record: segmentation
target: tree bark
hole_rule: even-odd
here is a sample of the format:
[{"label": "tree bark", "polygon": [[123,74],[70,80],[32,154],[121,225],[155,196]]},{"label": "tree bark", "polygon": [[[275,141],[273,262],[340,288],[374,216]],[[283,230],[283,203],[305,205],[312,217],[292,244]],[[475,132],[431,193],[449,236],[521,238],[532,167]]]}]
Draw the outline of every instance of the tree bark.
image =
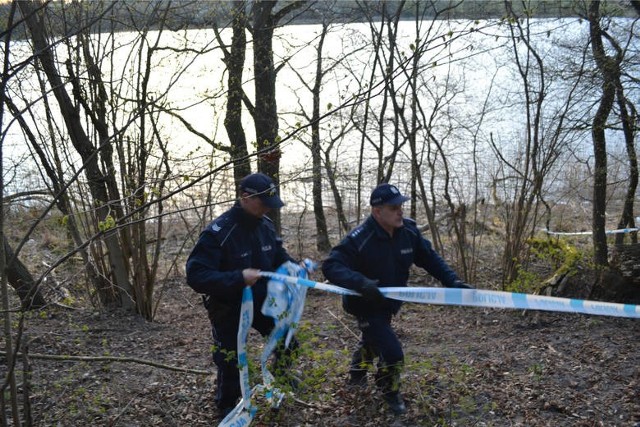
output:
[{"label": "tree bark", "polygon": [[46,301],[35,282],[33,277],[26,266],[17,258],[14,258],[14,252],[5,236],[3,236],[4,246],[4,253],[6,260],[6,268],[8,281],[15,290],[21,301],[23,309],[30,310],[45,307]]},{"label": "tree bark", "polygon": [[[254,59],[255,111],[254,118],[257,149],[261,152],[258,158],[258,170],[272,178],[278,185],[280,181],[279,177],[281,153],[278,143],[278,135],[279,127],[277,114],[276,91],[275,87],[276,75],[273,59],[273,33],[276,22],[272,14],[276,1],[256,1],[253,5],[253,39]],[[279,211],[274,209],[269,215],[279,232],[281,228],[281,221]]]},{"label": "tree bark", "polygon": [[[43,4],[38,0],[33,2],[27,1],[19,2],[19,6],[31,34],[34,50],[51,86],[52,90],[57,101],[71,141],[74,147],[82,159],[92,198],[96,205],[96,219],[98,223],[107,223],[107,219],[111,216],[111,210],[108,204],[109,198],[109,193],[106,185],[107,179],[101,171],[96,150],[82,126],[79,112],[74,106],[66,90],[60,74],[56,68],[44,22],[42,10],[35,10]],[[103,282],[98,288],[103,303],[110,305],[117,305],[130,309],[134,308],[132,287],[128,276],[127,263],[120,245],[118,233],[114,231],[106,231],[104,241],[108,251],[109,262],[114,284]]]},{"label": "tree bark", "polygon": [[224,123],[230,143],[230,152],[234,167],[234,177],[236,184],[245,176],[251,173],[250,163],[247,161],[248,151],[246,137],[242,123],[242,104],[244,93],[242,86],[246,46],[246,33],[247,17],[245,11],[246,1],[234,2],[232,27],[233,33],[230,51],[225,57],[225,61],[228,71],[228,90],[226,114]]},{"label": "tree bark", "polygon": [[615,97],[614,71],[615,67],[612,59],[607,56],[604,49],[602,38],[602,32],[599,21],[599,1],[591,1],[588,14],[593,55],[599,70],[602,75],[602,94],[599,106],[593,120],[592,127],[592,137],[594,148],[594,175],[592,220],[594,255],[594,263],[601,266],[608,266],[608,252],[605,228],[607,177],[607,155],[605,131],[606,123],[612,108]]},{"label": "tree bark", "polygon": [[330,157],[330,152],[333,145],[332,143],[331,146],[326,149],[324,161],[327,179],[333,196],[337,215],[341,231],[346,233],[351,229],[345,213],[341,194],[336,182],[335,170]]},{"label": "tree bark", "polygon": [[[616,85],[616,91],[620,117],[622,124],[629,166],[629,174],[628,185],[623,208],[620,220],[618,224],[619,229],[626,228],[635,228],[634,211],[634,206],[635,196],[638,185],[639,176],[637,155],[634,142],[635,142],[637,114],[632,103],[628,102],[625,96],[623,86],[620,80],[620,70],[618,69]],[[616,235],[615,241],[616,245],[622,245],[625,235],[621,233]],[[633,232],[630,237],[632,243],[637,243],[637,232]]]},{"label": "tree bark", "polygon": [[322,196],[322,170],[320,148],[320,93],[322,81],[322,51],[327,29],[327,25],[323,24],[322,31],[317,49],[316,68],[315,84],[312,90],[313,98],[313,111],[311,120],[312,140],[311,148],[312,158],[312,183],[313,205],[317,232],[316,239],[316,247],[320,252],[331,250],[331,245],[328,234],[326,218],[324,214],[324,208]]},{"label": "tree bark", "polygon": [[[273,34],[278,22],[292,10],[301,6],[305,2],[294,2],[289,4],[276,13],[272,13],[277,1],[253,1],[253,24],[252,29],[254,57],[253,56],[254,72],[255,100],[254,120],[256,135],[256,145],[260,153],[258,160],[258,170],[272,178],[278,185],[280,181],[280,165],[281,151],[279,145],[279,128],[276,97],[276,70],[273,57]],[[268,215],[273,221],[278,232],[281,230],[281,220],[279,210],[274,210]]]},{"label": "tree bark", "polygon": [[[43,149],[38,143],[36,138],[21,113],[11,99],[7,98],[5,101],[7,106],[18,122],[21,128],[39,159],[41,165],[45,171],[47,176],[51,182],[54,194],[56,206],[66,218],[66,227],[76,247],[80,248],[79,253],[82,258],[86,273],[90,281],[95,284],[100,283],[102,279],[93,262],[91,262],[89,254],[84,246],[75,215],[72,208],[65,186],[62,180],[62,167],[57,156],[55,164],[50,162]],[[47,115],[48,122],[51,115]],[[47,105],[47,100],[45,99],[45,105]]]},{"label": "tree bark", "polygon": [[[14,425],[18,427],[21,425],[18,403],[18,391],[15,366],[15,353],[19,344],[18,342],[14,350],[13,335],[13,326],[12,313],[9,307],[8,279],[6,246],[3,244],[0,248],[0,308],[2,323],[2,335],[4,339],[3,345],[6,350],[6,374],[2,374],[2,379],[0,383],[0,425],[8,426],[8,415],[11,411]],[[3,71],[0,80],[0,125],[4,124],[5,101],[9,76],[10,54],[9,56],[12,32],[10,31],[4,36]],[[6,239],[4,232],[5,226],[5,208],[2,196],[5,192],[3,145],[3,140],[0,140],[0,234],[4,243]],[[16,3],[12,1],[7,21],[7,27],[12,29],[16,10]]]}]

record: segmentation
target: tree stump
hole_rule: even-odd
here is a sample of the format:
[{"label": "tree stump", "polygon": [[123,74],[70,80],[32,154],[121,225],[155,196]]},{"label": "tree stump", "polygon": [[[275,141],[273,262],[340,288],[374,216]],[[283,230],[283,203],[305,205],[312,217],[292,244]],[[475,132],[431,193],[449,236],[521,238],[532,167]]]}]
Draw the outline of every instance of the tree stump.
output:
[{"label": "tree stump", "polygon": [[566,298],[583,299],[589,299],[592,293],[596,280],[596,276],[593,270],[584,266],[576,266],[575,271],[564,275],[559,282],[555,290],[555,296]]},{"label": "tree stump", "polygon": [[635,285],[627,278],[622,276],[619,271],[613,268],[608,269],[600,272],[598,280],[594,287],[591,299],[610,302],[630,304],[640,304],[640,287]]},{"label": "tree stump", "polygon": [[617,245],[611,248],[610,266],[618,271],[622,276],[626,278],[634,285],[640,288],[640,243],[634,243],[636,244],[621,245]]},{"label": "tree stump", "polygon": [[610,251],[610,270],[602,272],[597,288],[597,296],[609,300],[623,303],[640,304],[640,243],[635,244],[621,245],[614,245]]},{"label": "tree stump", "polygon": [[586,299],[620,303],[640,304],[640,244],[638,245],[625,245],[622,250],[618,248],[610,251],[612,255],[609,268],[605,270],[594,269],[590,266],[581,263],[568,273],[557,274],[546,280],[542,289],[542,293],[547,295],[567,298]]}]

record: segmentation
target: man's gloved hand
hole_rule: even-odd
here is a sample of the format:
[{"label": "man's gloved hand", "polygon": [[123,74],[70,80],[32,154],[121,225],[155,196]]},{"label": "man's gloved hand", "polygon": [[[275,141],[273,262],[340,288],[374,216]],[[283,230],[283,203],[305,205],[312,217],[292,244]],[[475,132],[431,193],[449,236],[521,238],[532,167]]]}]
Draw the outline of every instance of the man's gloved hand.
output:
[{"label": "man's gloved hand", "polygon": [[456,280],[448,287],[452,288],[471,289],[475,289],[475,287],[460,280]]},{"label": "man's gloved hand", "polygon": [[300,265],[308,272],[306,273],[311,273],[316,271],[318,267],[318,264],[310,259],[309,258],[305,258],[304,260],[300,262]]},{"label": "man's gloved hand", "polygon": [[366,278],[363,282],[360,292],[362,295],[363,299],[372,305],[381,305],[384,301],[385,297],[380,291],[377,285],[380,283],[376,280],[373,280]]}]

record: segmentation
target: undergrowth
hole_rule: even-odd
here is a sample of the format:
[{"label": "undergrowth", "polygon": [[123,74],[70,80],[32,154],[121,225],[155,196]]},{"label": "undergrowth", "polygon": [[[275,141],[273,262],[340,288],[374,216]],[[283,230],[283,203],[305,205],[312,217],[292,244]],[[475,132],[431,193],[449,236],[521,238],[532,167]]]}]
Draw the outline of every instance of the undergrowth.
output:
[{"label": "undergrowth", "polygon": [[541,238],[536,237],[528,239],[527,243],[529,256],[526,262],[517,263],[517,278],[509,283],[506,290],[512,292],[519,292],[533,294],[539,292],[545,282],[551,276],[570,276],[576,273],[578,265],[591,264],[591,255],[588,251],[582,250],[563,239],[545,237]]}]

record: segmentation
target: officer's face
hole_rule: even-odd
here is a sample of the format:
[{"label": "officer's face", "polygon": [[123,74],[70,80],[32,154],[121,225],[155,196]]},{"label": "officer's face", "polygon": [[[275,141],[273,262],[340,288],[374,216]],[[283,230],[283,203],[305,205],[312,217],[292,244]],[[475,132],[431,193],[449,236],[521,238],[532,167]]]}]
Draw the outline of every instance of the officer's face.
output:
[{"label": "officer's face", "polygon": [[241,200],[241,204],[244,210],[251,215],[258,218],[261,218],[268,213],[272,209],[265,205],[259,197],[245,193],[243,193]]},{"label": "officer's face", "polygon": [[402,205],[383,205],[373,207],[372,212],[374,217],[381,227],[391,234],[392,234],[394,229],[402,227],[403,223],[403,212]]}]

